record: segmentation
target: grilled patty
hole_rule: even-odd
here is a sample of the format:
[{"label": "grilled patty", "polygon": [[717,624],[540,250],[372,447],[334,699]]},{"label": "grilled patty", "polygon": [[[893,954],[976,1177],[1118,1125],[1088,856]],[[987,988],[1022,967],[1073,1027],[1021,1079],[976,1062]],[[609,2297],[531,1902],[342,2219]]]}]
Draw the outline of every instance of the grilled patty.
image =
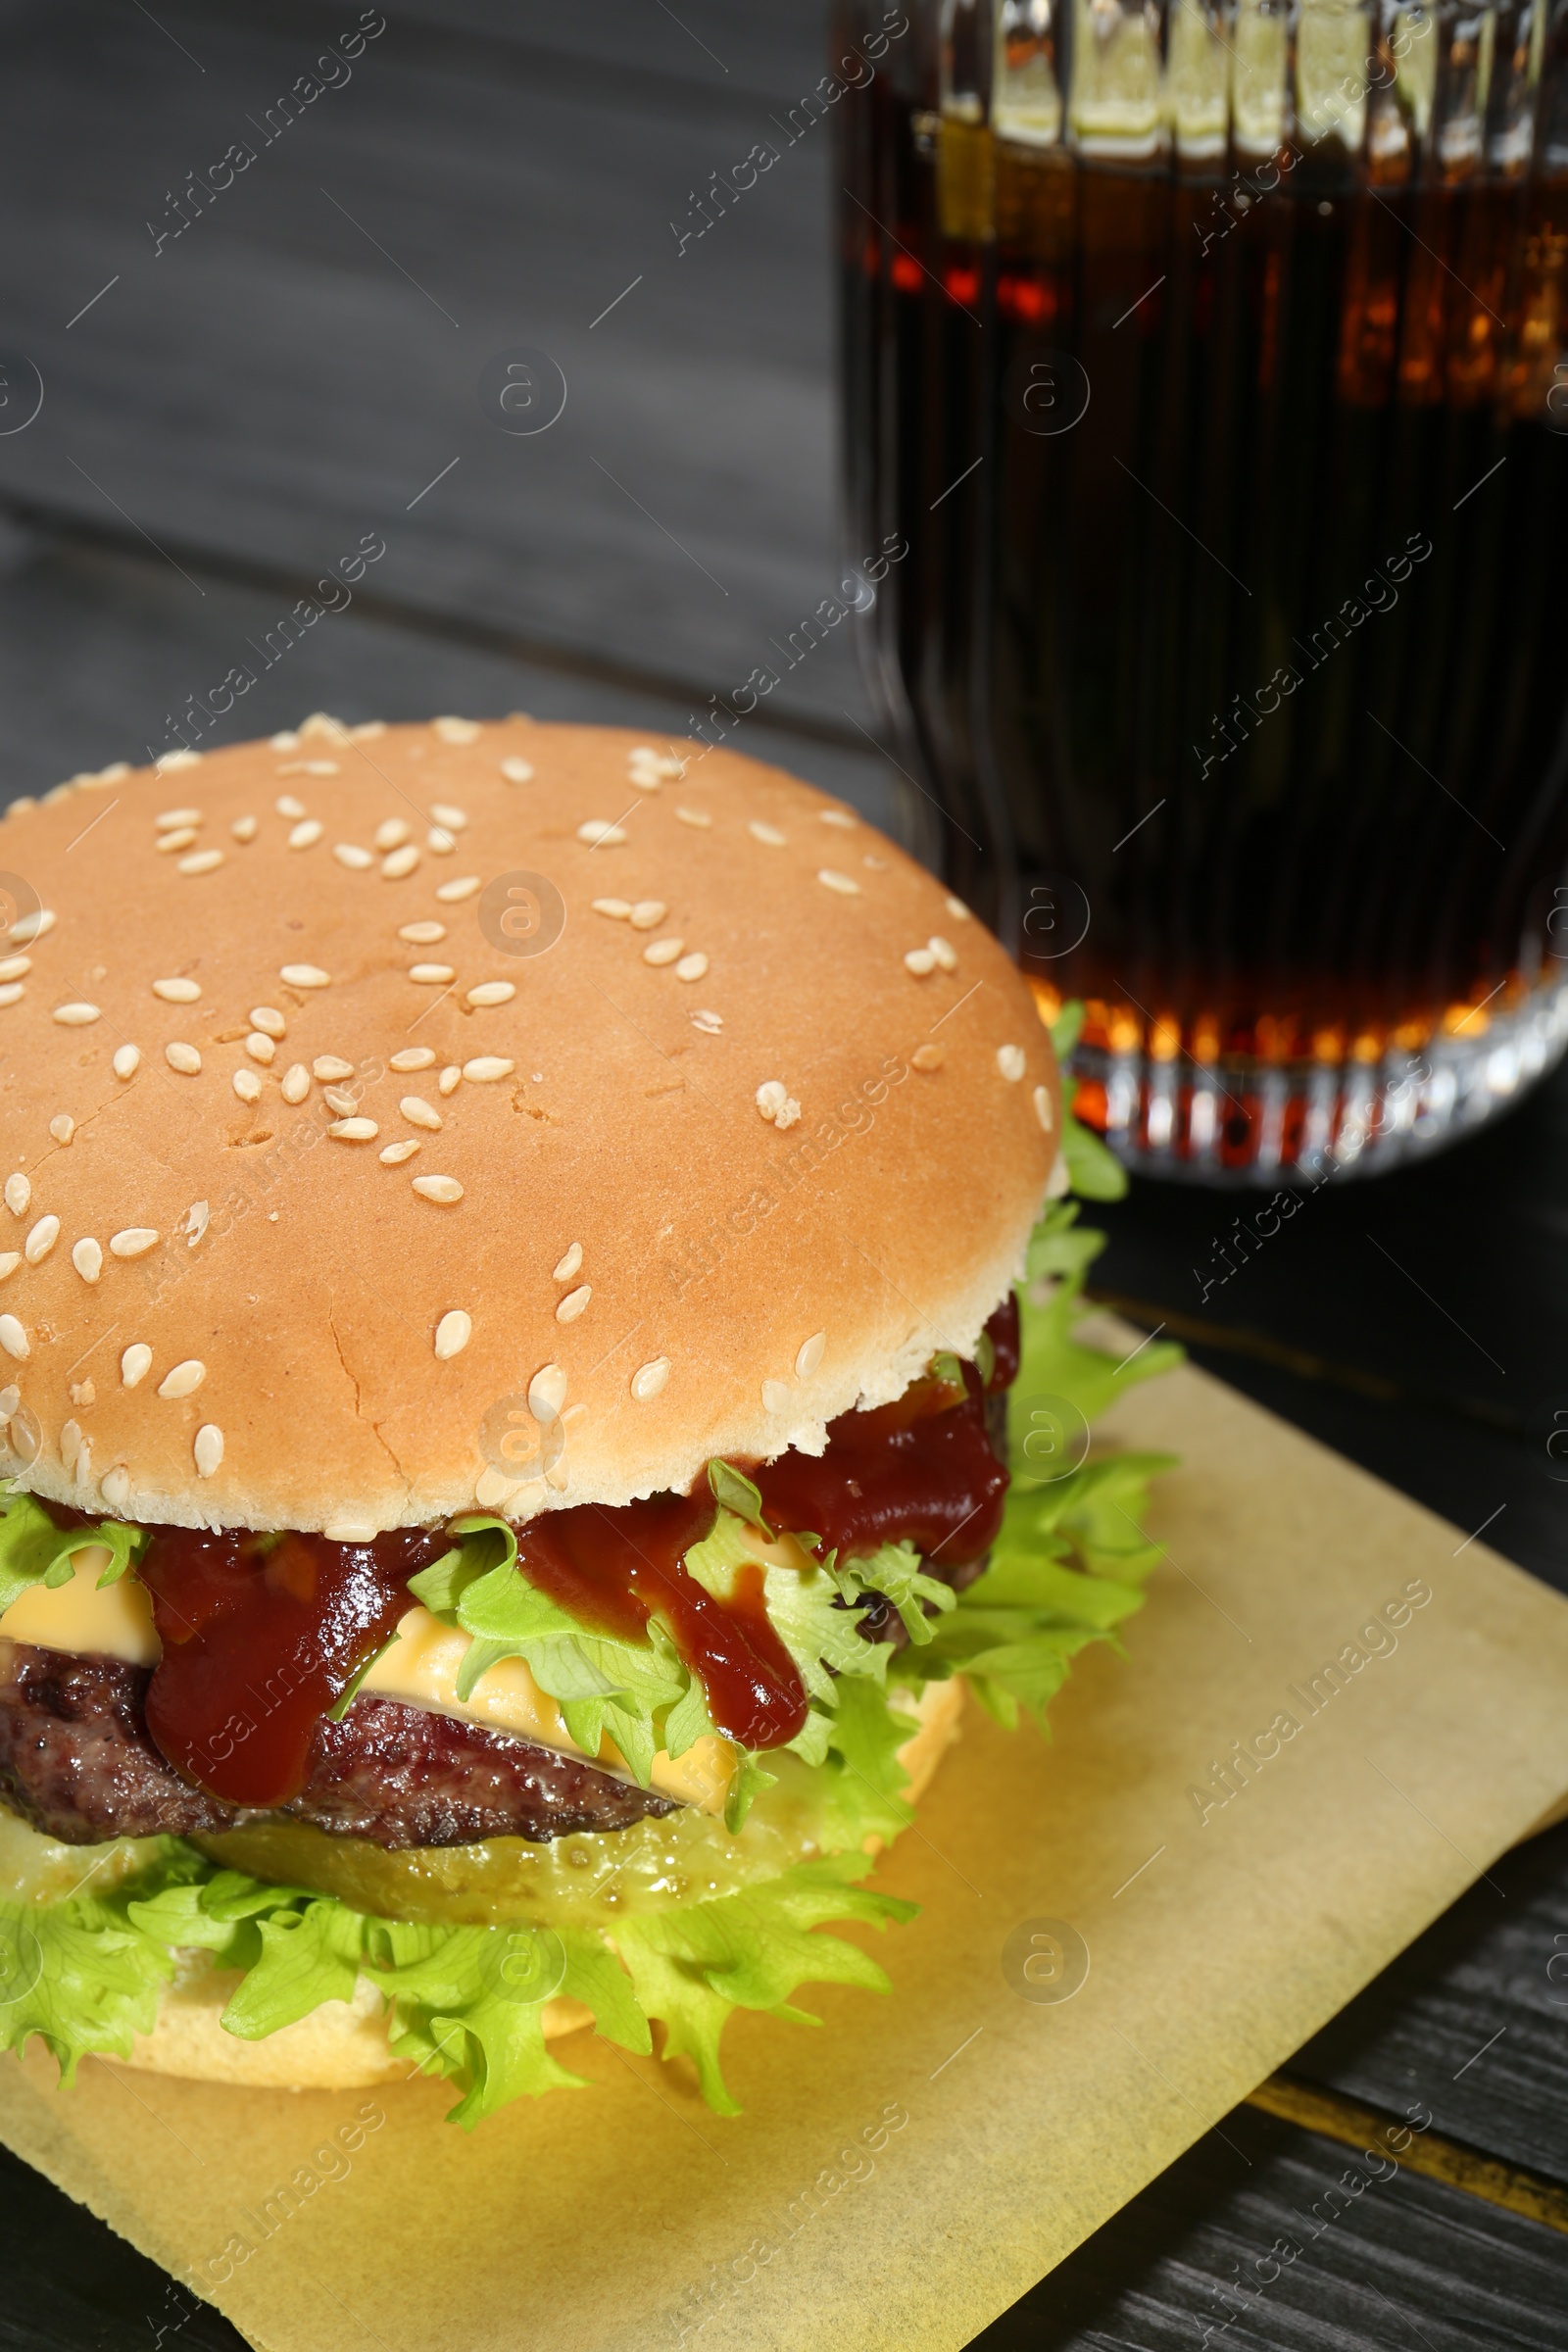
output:
[{"label": "grilled patty", "polygon": [[[675,1809],[671,1800],[627,1785],[576,1757],[395,1701],[362,1694],[342,1723],[320,1722],[307,1788],[281,1811],[329,1832],[368,1839],[386,1848],[463,1844],[505,1835],[541,1843],[578,1830],[612,1831]],[[12,1809],[54,1839],[86,1844],[119,1836],[192,1835],[228,1829],[264,1816],[215,1799],[180,1776],[152,1741],[144,1721],[149,1669],[0,1641],[0,1793]]]}]

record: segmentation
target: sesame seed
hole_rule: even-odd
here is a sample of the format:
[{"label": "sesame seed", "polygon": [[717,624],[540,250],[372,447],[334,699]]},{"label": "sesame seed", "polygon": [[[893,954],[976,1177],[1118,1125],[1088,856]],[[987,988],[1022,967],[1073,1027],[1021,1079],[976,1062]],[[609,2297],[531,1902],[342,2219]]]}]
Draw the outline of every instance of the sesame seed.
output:
[{"label": "sesame seed", "polygon": [[944,971],[952,973],[957,966],[957,956],[951,944],[939,936],[933,935],[927,942],[928,951]]},{"label": "sesame seed", "polygon": [[245,814],[233,820],[229,829],[233,839],[242,844],[248,844],[257,837],[259,819],[253,814]]},{"label": "sesame seed", "polygon": [[270,1064],[274,1057],[276,1049],[273,1040],[263,1032],[253,1030],[244,1039],[244,1050],[251,1058],[265,1065]]},{"label": "sesame seed", "polygon": [[420,920],[401,926],[398,935],[401,940],[413,945],[429,945],[437,943],[446,936],[446,925],[432,920]]},{"label": "sesame seed", "polygon": [[482,886],[479,876],[463,876],[438,886],[435,895],[438,901],[445,904],[454,904],[462,902],[474,895]]},{"label": "sesame seed", "polygon": [[24,1245],[24,1255],[28,1264],[37,1264],[49,1253],[58,1238],[60,1227],[59,1216],[49,1213],[35,1222],[28,1233]]},{"label": "sesame seed", "polygon": [[433,826],[428,829],[426,836],[426,847],[434,855],[449,855],[456,851],[457,843],[456,836],[441,826]]},{"label": "sesame seed", "polygon": [[203,811],[196,808],[180,808],[166,811],[155,817],[155,826],[161,831],[172,828],[198,825],[203,821]]},{"label": "sesame seed", "polygon": [[160,1236],[156,1228],[127,1228],[114,1235],[109,1244],[111,1253],[120,1258],[133,1258],[144,1254],[158,1243]]},{"label": "sesame seed", "polygon": [[441,1070],[438,1080],[438,1090],[443,1098],[450,1096],[461,1084],[464,1072],[459,1065],[447,1065]]},{"label": "sesame seed", "polygon": [[640,744],[628,748],[626,756],[629,763],[649,763],[658,760],[659,755],[654,745]]},{"label": "sesame seed", "polygon": [[202,1058],[200,1053],[191,1044],[181,1041],[174,1041],[166,1045],[164,1052],[166,1060],[171,1067],[180,1074],[195,1075],[202,1070]]},{"label": "sesame seed", "polygon": [[802,1379],[809,1378],[819,1367],[825,1350],[826,1331],[818,1331],[803,1342],[796,1358],[796,1373]]},{"label": "sesame seed", "polygon": [[118,1049],[112,1058],[112,1067],[115,1075],[122,1080],[129,1080],[139,1066],[141,1058],[140,1050],[133,1044],[126,1044]]},{"label": "sesame seed", "polygon": [[636,1401],[648,1401],[657,1396],[667,1384],[670,1368],[669,1359],[662,1356],[643,1365],[630,1377],[630,1392]]},{"label": "sesame seed", "polygon": [[652,943],[642,951],[642,959],[651,966],[662,967],[675,961],[684,953],[684,940],[677,938],[664,938]]},{"label": "sesame seed", "polygon": [[936,968],[936,958],[929,949],[916,949],[906,952],[904,958],[905,967],[913,975],[922,977],[930,974]]},{"label": "sesame seed", "polygon": [[862,858],[862,865],[867,868],[878,871],[884,871],[888,870],[887,860],[871,854],[866,854]]},{"label": "sesame seed", "polygon": [[676,806],[674,812],[679,821],[696,828],[707,829],[711,826],[712,820],[709,812],[682,806]]},{"label": "sesame seed", "polygon": [[206,1365],[199,1359],[183,1359],[170,1370],[159,1386],[157,1393],[162,1399],[180,1399],[194,1393],[206,1379]]},{"label": "sesame seed", "polygon": [[[20,917],[11,926],[12,943],[18,947],[33,944],[55,928],[58,918],[54,909],[43,908]],[[11,804],[12,812],[22,806],[21,801]]]},{"label": "sesame seed", "polygon": [[274,1008],[263,1005],[251,1008],[249,1019],[253,1029],[264,1033],[273,1040],[281,1039],[286,1033],[286,1022],[282,1013]]},{"label": "sesame seed", "polygon": [[156,980],[152,984],[153,993],[164,1001],[172,1003],[192,1003],[199,1000],[202,992],[198,983],[188,978],[175,977]]},{"label": "sesame seed", "polygon": [[223,863],[223,852],[215,848],[193,853],[176,860],[176,871],[191,876],[208,873]]},{"label": "sesame seed", "polygon": [[405,1139],[383,1148],[377,1155],[381,1163],[390,1166],[401,1164],[419,1151],[421,1147],[418,1139]]},{"label": "sesame seed", "polygon": [[[316,775],[334,775],[340,772],[338,761],[327,760],[308,760],[295,763],[294,771]],[[280,769],[279,773],[292,771]]]},{"label": "sesame seed", "polygon": [[947,910],[954,919],[963,921],[973,919],[969,908],[959,900],[953,896],[948,896],[945,901]]},{"label": "sesame seed", "polygon": [[444,1175],[416,1176],[412,1181],[414,1191],[420,1197],[438,1204],[452,1204],[462,1200],[465,1189],[457,1179]]},{"label": "sesame seed", "polygon": [[73,1246],[72,1261],[78,1274],[89,1285],[97,1284],[103,1269],[103,1248],[95,1238],[83,1237]]},{"label": "sesame seed", "polygon": [[416,870],[420,862],[420,852],[416,846],[410,844],[394,851],[382,860],[381,871],[384,878],[395,880],[405,878]]},{"label": "sesame seed", "polygon": [[421,962],[410,968],[408,975],[411,981],[422,985],[447,985],[455,979],[455,967],[443,963]]},{"label": "sesame seed", "polygon": [[845,830],[854,829],[858,823],[858,818],[850,811],[837,808],[827,808],[818,811],[820,821]]},{"label": "sesame seed", "polygon": [[775,827],[762,821],[749,820],[747,829],[753,838],[765,846],[782,847],[787,845],[787,836]]},{"label": "sesame seed", "polygon": [[420,1097],[409,1096],[402,1099],[399,1105],[401,1115],[413,1125],[430,1131],[438,1131],[444,1126],[439,1112]]},{"label": "sesame seed", "polygon": [[471,1317],[465,1310],[453,1309],[444,1314],[438,1323],[434,1338],[434,1352],[438,1361],[450,1360],[465,1348],[471,1335],[472,1327]]},{"label": "sesame seed", "polygon": [[159,836],[155,843],[156,850],[163,854],[177,853],[188,849],[199,839],[195,826],[183,826]]},{"label": "sesame seed", "polygon": [[162,755],[155,764],[157,771],[164,772],[190,767],[201,762],[203,755],[188,748],[183,747],[173,752]]},{"label": "sesame seed", "polygon": [[347,1116],[337,1120],[328,1127],[330,1137],[349,1143],[360,1143],[371,1141],[379,1134],[378,1122],[362,1116]]},{"label": "sesame seed", "polygon": [[379,1531],[370,1521],[335,1519],[324,1526],[321,1532],[326,1540],[342,1544],[362,1544],[371,1543]]},{"label": "sesame seed", "polygon": [[131,1484],[128,1470],[123,1464],[117,1464],[105,1473],[99,1484],[100,1494],[113,1511],[122,1510],[130,1497]]},{"label": "sesame seed", "polygon": [[276,813],[287,820],[303,819],[306,815],[305,805],[294,796],[286,794],[278,797],[274,804]]},{"label": "sesame seed", "polygon": [[207,1424],[198,1429],[193,1446],[193,1455],[198,1475],[205,1479],[214,1475],[223,1459],[224,1442],[222,1431],[215,1425]]},{"label": "sesame seed", "polygon": [[341,1118],[353,1115],[358,1106],[358,1098],[350,1088],[328,1085],[324,1090],[324,1101]]},{"label": "sesame seed", "polygon": [[776,1080],[766,1081],[757,1089],[754,1100],[762,1118],[782,1130],[796,1123],[802,1114],[799,1102],[790,1097],[782,1083]]},{"label": "sesame seed", "polygon": [[[24,1262],[21,1251],[9,1251],[0,1254],[0,1281],[7,1279]],[[0,1404],[0,1417],[8,1417],[4,1407]]]},{"label": "sesame seed", "polygon": [[58,1146],[67,1147],[71,1144],[75,1130],[74,1120],[69,1114],[61,1113],[51,1118],[48,1123],[48,1131],[52,1139]]},{"label": "sesame seed", "polygon": [[[324,988],[330,985],[330,975],[319,967],[306,963],[292,963],[281,967],[279,975],[286,985],[299,989],[311,990]],[[262,1022],[256,1021],[257,1026],[266,1026]]]},{"label": "sesame seed", "polygon": [[927,1043],[918,1048],[911,1056],[911,1066],[917,1070],[926,1073],[935,1072],[943,1066],[947,1053],[943,1046]]},{"label": "sesame seed", "polygon": [[74,1419],[68,1419],[62,1426],[60,1434],[60,1450],[63,1463],[69,1474],[74,1475],[78,1455],[84,1446],[83,1436],[79,1426]]},{"label": "sesame seed", "polygon": [[527,1392],[528,1409],[542,1426],[558,1418],[564,1406],[567,1388],[566,1374],[561,1366],[551,1363],[541,1368],[531,1379]]},{"label": "sesame seed", "polygon": [[96,1022],[101,1016],[99,1007],[88,1003],[73,1001],[56,1007],[53,1013],[54,1020],[64,1026],[85,1026]]},{"label": "sesame seed", "polygon": [[131,1344],[123,1352],[121,1361],[121,1373],[122,1385],[127,1388],[135,1388],[145,1376],[153,1360],[151,1348],[144,1344]]},{"label": "sesame seed", "polygon": [[487,1466],[475,1481],[474,1499],[482,1509],[494,1509],[509,1499],[514,1491],[514,1483],[492,1466]]},{"label": "sesame seed", "polygon": [[1049,1088],[1044,1084],[1036,1086],[1033,1092],[1033,1103],[1040,1126],[1048,1134],[1054,1132],[1054,1108]]},{"label": "sesame seed", "polygon": [[322,837],[324,827],[319,819],[307,818],[293,826],[287,838],[289,849],[297,851],[306,850],[316,845]]},{"label": "sesame seed", "polygon": [[26,956],[16,956],[0,960],[0,982],[12,982],[23,978],[31,968],[31,958]]},{"label": "sesame seed", "polygon": [[18,981],[0,987],[0,1007],[14,1004],[25,994],[25,983]]},{"label": "sesame seed", "polygon": [[14,1215],[19,1217],[25,1213],[31,1198],[30,1180],[24,1173],[16,1172],[6,1179],[4,1190],[5,1203]]},{"label": "sesame seed", "polygon": [[450,804],[432,803],[429,811],[430,816],[442,827],[455,832],[465,829],[469,821],[466,811]]},{"label": "sesame seed", "polygon": [[383,854],[409,843],[413,829],[405,818],[392,817],[384,820],[378,825],[372,837],[375,849]]},{"label": "sesame seed", "polygon": [[507,757],[500,761],[500,772],[509,782],[523,783],[532,780],[534,773],[533,765],[521,757]]},{"label": "sesame seed", "polygon": [[334,845],[332,854],[344,866],[353,870],[366,870],[374,862],[372,854],[359,845],[343,842]]},{"label": "sesame seed", "polygon": [[633,930],[653,930],[663,920],[667,910],[664,903],[657,900],[647,900],[634,904],[630,911],[630,922]]},{"label": "sesame seed", "polygon": [[24,1359],[30,1354],[30,1345],[25,1331],[17,1317],[11,1313],[0,1314],[0,1346],[12,1358]]},{"label": "sesame seed", "polygon": [[261,1082],[255,1072],[242,1067],[232,1073],[231,1081],[232,1091],[242,1101],[252,1104],[259,1099],[262,1091]]},{"label": "sesame seed", "polygon": [[434,1051],[426,1047],[403,1049],[390,1057],[389,1065],[392,1070],[402,1073],[431,1066],[436,1058]]},{"label": "sesame seed", "polygon": [[210,1202],[204,1199],[191,1204],[178,1230],[185,1234],[188,1248],[195,1248],[204,1237],[210,1220]]},{"label": "sesame seed", "polygon": [[512,1076],[516,1064],[512,1059],[490,1055],[472,1057],[462,1065],[462,1076],[472,1083],[492,1083]]},{"label": "sesame seed", "polygon": [[681,957],[675,964],[675,976],[680,982],[693,983],[705,977],[710,967],[709,957],[704,952],[695,952]]},{"label": "sesame seed", "polygon": [[619,845],[624,843],[628,836],[621,826],[608,820],[590,818],[576,828],[576,838],[591,847]]},{"label": "sesame seed", "polygon": [[708,1035],[716,1035],[721,1032],[723,1025],[722,1016],[709,1008],[695,1011],[691,1016],[692,1024],[701,1032]]},{"label": "sesame seed", "polygon": [[310,1092],[311,1078],[309,1069],[302,1063],[296,1063],[290,1067],[283,1077],[280,1090],[285,1102],[295,1105],[305,1101]]},{"label": "sesame seed", "polygon": [[860,885],[852,878],[835,869],[819,869],[816,879],[826,887],[840,895],[859,895]]},{"label": "sesame seed", "polygon": [[612,919],[625,920],[631,917],[633,911],[632,903],[616,898],[601,898],[591,902],[593,909]]},{"label": "sesame seed", "polygon": [[760,1393],[762,1404],[765,1411],[772,1415],[782,1414],[788,1410],[792,1400],[787,1384],[770,1379],[762,1381]]},{"label": "sesame seed", "polygon": [[1022,1048],[1012,1044],[1004,1044],[997,1050],[996,1064],[1001,1076],[1011,1084],[1024,1078],[1026,1066],[1026,1057]]},{"label": "sesame seed", "polygon": [[298,750],[300,739],[298,733],[292,730],[280,730],[269,739],[270,749],[281,752]]},{"label": "sesame seed", "polygon": [[564,1282],[571,1280],[580,1269],[583,1257],[581,1245],[573,1242],[553,1270],[553,1280]]},{"label": "sesame seed", "polygon": [[457,745],[466,745],[475,740],[481,731],[478,723],[457,716],[436,717],[432,722],[433,731],[444,742]]},{"label": "sesame seed", "polygon": [[498,980],[479,984],[467,991],[466,1000],[468,1004],[476,1008],[492,1007],[512,1001],[516,994],[514,983]]}]

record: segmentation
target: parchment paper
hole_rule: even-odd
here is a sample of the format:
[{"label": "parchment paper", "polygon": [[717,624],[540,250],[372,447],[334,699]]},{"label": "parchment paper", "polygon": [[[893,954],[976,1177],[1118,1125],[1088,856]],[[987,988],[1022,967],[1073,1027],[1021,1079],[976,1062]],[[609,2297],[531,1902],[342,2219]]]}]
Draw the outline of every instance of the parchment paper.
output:
[{"label": "parchment paper", "polygon": [[[824,1986],[819,2031],[739,2016],[725,2047],[744,2117],[714,2119],[673,2069],[628,2060],[584,2034],[559,2046],[595,2086],[508,2111],[469,2138],[441,2120],[451,2092],[422,2082],[372,2092],[287,2094],[188,2084],[89,2062],[67,2096],[38,2056],[0,2067],[0,2132],[27,2159],[228,2315],[266,2352],[623,2348],[703,2343],[706,2352],[960,2346],[1282,2062],[1568,1789],[1568,1605],[1505,1562],[1193,1369],[1128,1396],[1105,1425],[1122,1443],[1174,1448],[1184,1465],[1158,1487],[1153,1525],[1171,1551],[1120,1657],[1088,1652],[1054,1710],[1054,1741],[998,1732],[971,1703],[965,1733],[879,1882],[922,1903],[916,1923],[871,1941],[895,1981],[889,1998]],[[1248,1741],[1229,1800],[1212,1770]]]}]

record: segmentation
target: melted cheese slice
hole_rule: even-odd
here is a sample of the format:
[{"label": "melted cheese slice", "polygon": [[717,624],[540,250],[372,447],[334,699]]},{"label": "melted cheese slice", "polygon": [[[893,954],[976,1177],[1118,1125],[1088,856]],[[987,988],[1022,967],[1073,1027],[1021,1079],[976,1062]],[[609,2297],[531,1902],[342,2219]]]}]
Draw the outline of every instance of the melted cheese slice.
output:
[{"label": "melted cheese slice", "polygon": [[[457,1699],[458,1677],[471,1639],[416,1605],[401,1619],[395,1641],[370,1669],[361,1689],[575,1755],[583,1752],[569,1736],[556,1701],[540,1690],[523,1659],[504,1659],[488,1669],[466,1702]],[[162,1653],[148,1593],[132,1574],[101,1592],[96,1583],[111,1555],[101,1546],[74,1554],[72,1580],[56,1589],[31,1586],[0,1615],[0,1637],[63,1652],[108,1656],[141,1668],[155,1665]],[[676,1760],[661,1750],[654,1760],[650,1780],[660,1793],[721,1816],[735,1761],[727,1740],[704,1737]],[[612,1771],[623,1771],[623,1761],[608,1738],[596,1762]]]}]

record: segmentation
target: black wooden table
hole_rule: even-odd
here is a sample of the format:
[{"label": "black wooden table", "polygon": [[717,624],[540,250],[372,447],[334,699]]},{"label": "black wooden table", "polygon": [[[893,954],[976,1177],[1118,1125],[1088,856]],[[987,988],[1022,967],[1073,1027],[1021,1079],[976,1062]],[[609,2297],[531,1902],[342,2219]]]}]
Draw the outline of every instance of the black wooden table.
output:
[{"label": "black wooden table", "polygon": [[[813,132],[701,241],[678,242],[710,172],[735,164],[818,78],[825,8],[810,0],[388,0],[384,13],[275,0],[264,11],[182,0],[8,0],[0,8],[4,404],[0,406],[0,798],[168,745],[175,722],[367,532],[387,542],[349,609],[317,624],[205,740],[270,731],[322,706],[349,719],[513,710],[682,732],[837,583],[827,150]],[[1291,2347],[1568,2347],[1568,1827],[1512,1854],[1290,2065],[982,2337],[986,2346]],[[1419,1171],[1324,1192],[1205,1306],[1197,1277],[1244,1200],[1141,1184],[1112,1211],[1099,1287],[1126,1315],[1185,1340],[1200,1363],[1568,1591],[1568,1492],[1546,1474],[1539,1408],[1568,1399],[1568,1072],[1477,1141]],[[234,2331],[15,2161],[0,2156],[7,2219],[0,2347],[238,2346]],[[739,740],[901,828],[905,784],[877,751],[848,625],[798,666]],[[480,403],[485,363],[522,347],[547,354],[566,382],[565,410],[544,433],[503,432]],[[1361,2153],[1415,2104],[1432,2122],[1393,2174]],[[236,142],[255,158],[213,193]],[[305,75],[318,94],[281,108]]]}]

